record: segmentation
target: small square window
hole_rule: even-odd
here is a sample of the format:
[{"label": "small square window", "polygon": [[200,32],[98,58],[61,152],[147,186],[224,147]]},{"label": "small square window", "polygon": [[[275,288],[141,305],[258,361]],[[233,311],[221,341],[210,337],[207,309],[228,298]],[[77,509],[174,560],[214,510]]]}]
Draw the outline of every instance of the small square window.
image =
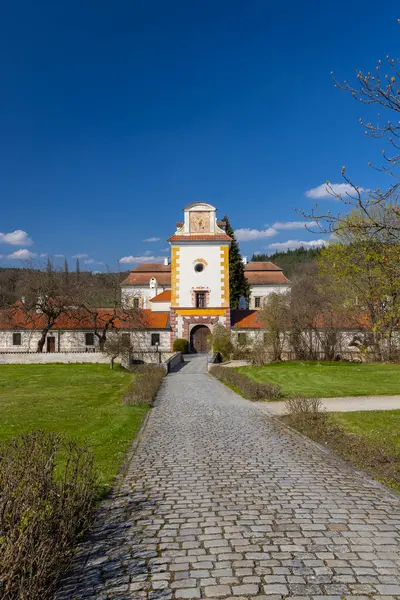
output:
[{"label": "small square window", "polygon": [[13,345],[15,346],[19,346],[21,345],[22,339],[21,333],[13,333]]},{"label": "small square window", "polygon": [[85,345],[88,346],[94,346],[94,333],[85,333]]},{"label": "small square window", "polygon": [[255,297],[254,300],[254,304],[255,308],[260,308],[261,306],[261,297]]},{"label": "small square window", "polygon": [[158,333],[152,333],[151,336],[151,346],[155,346],[160,344],[160,334]]},{"label": "small square window", "polygon": [[247,342],[247,334],[243,332],[239,333],[238,334],[238,341],[239,345],[245,345]]}]

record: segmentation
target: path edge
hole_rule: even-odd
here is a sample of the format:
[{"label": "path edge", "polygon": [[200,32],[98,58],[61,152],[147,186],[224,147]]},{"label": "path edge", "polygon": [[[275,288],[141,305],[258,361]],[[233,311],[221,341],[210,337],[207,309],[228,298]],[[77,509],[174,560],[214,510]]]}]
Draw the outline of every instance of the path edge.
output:
[{"label": "path edge", "polygon": [[264,409],[259,403],[255,403],[258,409],[266,416],[282,428],[288,430],[295,436],[302,439],[309,445],[312,446],[320,452],[333,458],[338,461],[357,474],[374,486],[380,489],[396,499],[400,502],[400,492],[398,492],[389,488],[379,481],[373,478],[363,470],[358,468],[350,461],[346,460],[337,454],[331,449],[313,440],[295,429],[280,419],[279,416],[269,412],[268,409]]}]

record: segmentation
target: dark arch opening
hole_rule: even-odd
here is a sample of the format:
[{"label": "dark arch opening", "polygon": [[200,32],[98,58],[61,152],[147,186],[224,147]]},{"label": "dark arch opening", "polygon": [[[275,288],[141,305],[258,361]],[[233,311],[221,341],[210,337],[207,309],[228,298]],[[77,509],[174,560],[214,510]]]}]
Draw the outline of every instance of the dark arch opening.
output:
[{"label": "dark arch opening", "polygon": [[211,330],[205,325],[199,324],[192,329],[190,333],[190,348],[192,352],[197,353],[204,353],[209,351],[211,343],[210,342]]}]

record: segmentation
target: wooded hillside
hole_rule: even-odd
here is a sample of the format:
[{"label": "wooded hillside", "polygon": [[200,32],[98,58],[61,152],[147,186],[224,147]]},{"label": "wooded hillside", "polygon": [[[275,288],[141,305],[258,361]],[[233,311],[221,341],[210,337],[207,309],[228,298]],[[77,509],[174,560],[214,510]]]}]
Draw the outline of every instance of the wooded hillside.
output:
[{"label": "wooded hillside", "polygon": [[282,269],[285,275],[289,278],[295,273],[299,266],[309,263],[311,263],[320,255],[321,249],[317,248],[310,248],[308,249],[302,248],[292,250],[288,250],[284,252],[276,252],[272,254],[254,254],[251,259],[253,261],[271,261]]}]

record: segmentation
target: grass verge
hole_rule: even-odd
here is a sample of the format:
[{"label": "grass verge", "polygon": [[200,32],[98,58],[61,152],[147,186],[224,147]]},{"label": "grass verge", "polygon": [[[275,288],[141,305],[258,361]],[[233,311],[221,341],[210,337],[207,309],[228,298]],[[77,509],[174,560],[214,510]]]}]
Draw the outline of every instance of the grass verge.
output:
[{"label": "grass verge", "polygon": [[282,417],[283,421],[315,441],[327,446],[335,453],[346,460],[351,461],[356,467],[400,493],[400,410],[344,413],[327,413],[322,410],[316,399],[296,398],[287,402],[289,409],[289,414]]},{"label": "grass verge", "polygon": [[400,394],[400,365],[396,364],[368,363],[369,364],[330,362],[289,362],[275,363],[262,366],[256,366],[240,367],[234,370],[260,383],[269,383],[279,385],[284,396],[288,398],[297,395],[320,397],[334,397],[380,395],[391,395]]}]

